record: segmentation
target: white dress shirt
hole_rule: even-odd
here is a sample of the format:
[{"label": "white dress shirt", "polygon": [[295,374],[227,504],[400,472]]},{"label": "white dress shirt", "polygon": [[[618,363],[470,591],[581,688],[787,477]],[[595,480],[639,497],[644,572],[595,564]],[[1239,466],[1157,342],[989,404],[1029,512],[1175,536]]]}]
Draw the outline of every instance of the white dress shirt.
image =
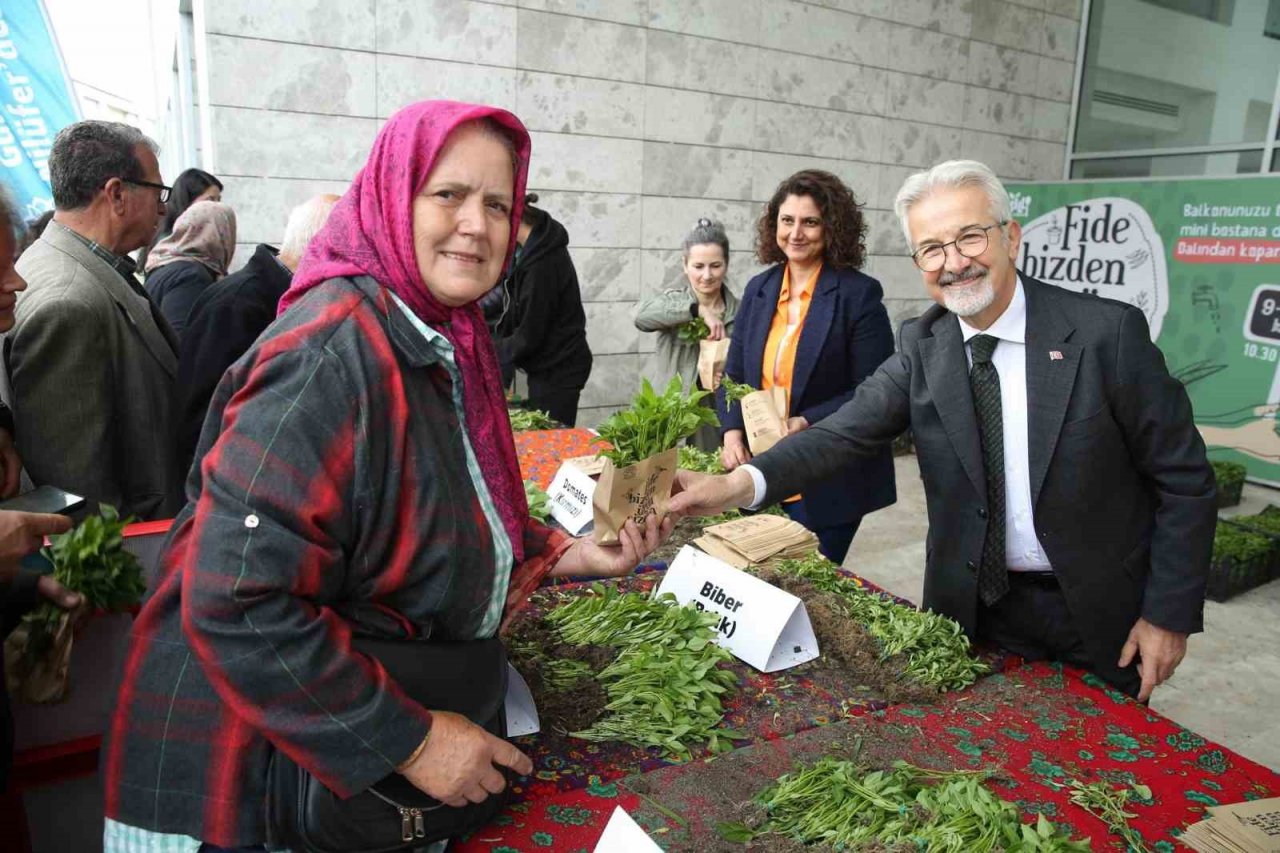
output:
[{"label": "white dress shirt", "polygon": [[1052,567],[1035,532],[1030,485],[1027,395],[1025,361],[1026,300],[1021,282],[1017,281],[1011,302],[1003,314],[984,332],[973,328],[958,317],[970,368],[972,364],[970,341],[975,335],[986,334],[1000,339],[991,357],[1000,379],[1005,475],[1006,564],[1009,571],[1051,571]]},{"label": "white dress shirt", "polygon": [[[1000,339],[991,357],[1000,379],[1005,473],[1006,564],[1009,571],[1051,571],[1052,567],[1035,532],[1030,486],[1025,355],[1026,301],[1021,281],[1017,281],[1011,302],[1005,311],[985,332],[975,329],[958,317],[968,363],[972,366],[970,339],[979,334],[986,334]],[[749,508],[757,508],[764,499],[766,485],[763,475],[754,465],[742,465],[751,476],[755,487],[754,499]]]}]

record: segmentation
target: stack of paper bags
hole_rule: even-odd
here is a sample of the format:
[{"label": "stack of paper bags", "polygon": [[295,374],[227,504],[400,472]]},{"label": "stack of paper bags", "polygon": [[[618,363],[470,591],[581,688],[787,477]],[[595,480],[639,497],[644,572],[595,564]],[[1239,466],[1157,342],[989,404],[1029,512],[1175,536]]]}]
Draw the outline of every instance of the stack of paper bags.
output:
[{"label": "stack of paper bags", "polygon": [[703,535],[692,543],[709,554],[740,569],[762,565],[771,560],[802,557],[817,549],[819,544],[815,534],[798,523],[783,516],[773,515],[754,515],[707,527]]},{"label": "stack of paper bags", "polygon": [[1280,853],[1280,797],[1208,808],[1210,817],[1187,828],[1179,838],[1185,845],[1202,853]]}]

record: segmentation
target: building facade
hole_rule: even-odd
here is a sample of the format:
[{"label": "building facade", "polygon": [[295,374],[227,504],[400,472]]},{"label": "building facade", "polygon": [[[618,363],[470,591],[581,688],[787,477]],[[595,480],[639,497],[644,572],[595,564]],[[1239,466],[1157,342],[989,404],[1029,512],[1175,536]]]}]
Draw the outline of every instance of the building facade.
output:
[{"label": "building facade", "polygon": [[868,208],[869,273],[882,281],[894,325],[920,311],[924,295],[890,204],[905,175],[944,159],[963,156],[984,160],[1008,180],[1063,178],[1079,38],[1080,0],[507,0],[216,0],[196,1],[191,11],[190,44],[195,92],[180,104],[197,130],[198,165],[220,176],[238,215],[241,260],[256,242],[278,242],[289,208],[317,191],[341,192],[361,164],[382,121],[399,107],[422,98],[447,98],[492,103],[515,111],[534,135],[530,182],[545,209],[567,226],[582,287],[595,366],[582,400],[580,425],[592,425],[629,400],[654,339],[635,330],[631,316],[637,299],[681,282],[679,241],[701,215],[723,220],[733,245],[729,283],[738,293],[758,267],[752,256],[754,223],[779,180],[802,167],[819,167],[842,176]]}]

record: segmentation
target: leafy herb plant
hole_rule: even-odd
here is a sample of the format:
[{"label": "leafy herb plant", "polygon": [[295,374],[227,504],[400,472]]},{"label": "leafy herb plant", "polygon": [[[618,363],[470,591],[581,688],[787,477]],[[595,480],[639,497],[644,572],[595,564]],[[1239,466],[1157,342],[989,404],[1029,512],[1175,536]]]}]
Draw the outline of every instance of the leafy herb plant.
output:
[{"label": "leafy herb plant", "polygon": [[570,735],[587,741],[618,741],[644,747],[658,747],[672,755],[689,758],[689,744],[705,743],[713,753],[732,749],[731,738],[743,739],[743,734],[719,727],[724,711],[720,698],[736,683],[733,672],[718,666],[732,655],[714,642],[717,615],[680,605],[668,594],[654,600],[638,593],[620,594],[613,588],[595,584],[592,596],[580,598],[547,614],[565,642],[577,645],[614,645],[621,649],[616,659],[598,675],[609,699],[608,713],[588,729]]},{"label": "leafy herb plant", "polygon": [[1089,840],[1071,840],[1067,831],[1054,825],[1041,814],[1034,825],[1022,825],[1016,806],[999,798],[981,783],[989,775],[981,771],[933,771],[897,761],[891,771],[867,771],[852,762],[827,757],[811,766],[783,776],[755,799],[767,812],[763,825],[753,828],[741,823],[721,824],[717,829],[726,840],[745,842],[773,833],[804,843],[824,843],[835,849],[901,849],[958,853],[1008,851],[1023,853],[1061,853],[1090,850]]},{"label": "leafy herb plant", "polygon": [[726,473],[718,452],[712,451],[705,451],[690,445],[680,446],[678,453],[678,467],[683,469],[710,474],[721,474]]},{"label": "leafy herb plant", "polygon": [[1117,834],[1126,842],[1131,853],[1151,853],[1142,836],[1128,824],[1128,820],[1137,817],[1135,813],[1126,811],[1126,807],[1133,798],[1151,801],[1152,793],[1147,785],[1135,785],[1124,787],[1115,787],[1104,781],[1085,783],[1074,779],[1067,782],[1071,790],[1070,801],[1105,823],[1111,832]]},{"label": "leafy herb plant", "polygon": [[807,558],[777,561],[776,571],[808,579],[818,590],[835,594],[844,604],[848,615],[864,625],[882,643],[882,660],[897,654],[904,654],[908,661],[905,674],[924,684],[933,685],[945,691],[965,688],[990,669],[986,664],[972,657],[969,641],[958,623],[948,617],[902,605],[861,588],[853,579],[840,573],[834,564],[815,552]]},{"label": "leafy herb plant", "polygon": [[511,427],[514,432],[553,429],[559,425],[545,412],[538,410],[518,408],[508,409]]},{"label": "leafy herb plant", "polygon": [[718,426],[718,421],[713,410],[699,403],[709,392],[694,390],[684,394],[680,377],[672,379],[662,394],[656,393],[648,381],[644,380],[640,391],[633,400],[632,406],[609,417],[597,429],[600,438],[611,444],[613,448],[600,452],[618,467],[628,466],[674,447],[682,440],[692,435],[703,425]]},{"label": "leafy herb plant", "polygon": [[758,390],[748,384],[736,382],[726,375],[721,378],[721,386],[724,390],[725,394],[725,402],[726,412],[733,403],[740,401],[748,395]]},{"label": "leafy herb plant", "polygon": [[[100,504],[99,515],[88,517],[71,531],[50,537],[51,544],[40,552],[54,565],[54,577],[70,590],[81,593],[88,608],[106,611],[119,611],[138,603],[145,591],[142,569],[135,556],[124,548],[123,529],[133,518],[121,519],[116,509],[108,504]],[[50,648],[64,611],[50,602],[44,601],[22,619],[29,631],[24,658],[28,663],[37,660]]]},{"label": "leafy herb plant", "polygon": [[539,522],[546,523],[550,515],[550,507],[548,495],[538,484],[531,480],[525,479],[524,486],[530,516]]},{"label": "leafy herb plant", "polygon": [[677,336],[680,341],[687,344],[696,344],[710,335],[710,329],[702,317],[697,317],[680,325],[677,329]]}]

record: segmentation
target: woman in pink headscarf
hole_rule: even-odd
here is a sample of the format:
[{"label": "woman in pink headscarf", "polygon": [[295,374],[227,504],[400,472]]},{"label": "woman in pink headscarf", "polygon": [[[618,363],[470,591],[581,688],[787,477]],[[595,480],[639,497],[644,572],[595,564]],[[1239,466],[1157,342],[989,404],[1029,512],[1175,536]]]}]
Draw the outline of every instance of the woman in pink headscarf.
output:
[{"label": "woman in pink headscarf", "polygon": [[414,703],[378,661],[352,649],[352,635],[458,642],[490,637],[546,575],[622,575],[668,534],[671,523],[627,527],[620,547],[604,548],[554,531],[529,519],[494,351],[476,300],[493,286],[512,253],[529,159],[529,136],[517,118],[502,109],[427,101],[392,116],[377,138],[368,162],[308,249],[276,321],[223,379],[215,395],[187,487],[188,504],[178,518],[136,626],[104,761],[108,853],[176,835],[191,841],[190,850],[251,849],[268,841],[264,804],[268,762],[278,749],[344,799],[396,774],[448,806],[479,802],[504,788],[503,768],[528,774],[531,762],[513,746],[458,715]]}]

